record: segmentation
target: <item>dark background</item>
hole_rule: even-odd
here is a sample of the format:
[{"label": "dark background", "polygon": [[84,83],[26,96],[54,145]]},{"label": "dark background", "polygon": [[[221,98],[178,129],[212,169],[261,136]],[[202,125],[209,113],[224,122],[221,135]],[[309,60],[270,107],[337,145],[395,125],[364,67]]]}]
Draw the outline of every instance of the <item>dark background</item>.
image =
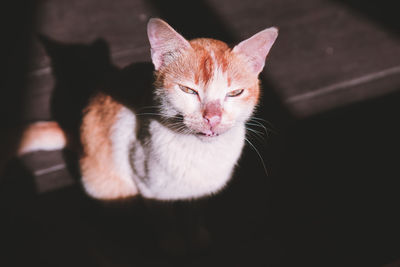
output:
[{"label": "dark background", "polygon": [[[0,117],[1,121],[0,186],[0,266],[203,266],[400,266],[399,171],[400,132],[398,124],[400,93],[400,62],[399,23],[395,1],[320,0],[244,1],[104,1],[43,1],[1,4],[1,78]],[[60,151],[33,153],[18,159],[12,157],[22,124],[38,120],[67,119],[80,115],[68,108],[78,107],[84,102],[81,98],[87,88],[98,84],[110,73],[119,73],[120,69],[132,63],[143,68],[133,67],[124,72],[132,84],[147,83],[140,71],[147,70],[148,65],[137,62],[149,61],[149,49],[145,33],[146,23],[150,17],[162,17],[186,37],[214,37],[233,44],[267,27],[275,25],[280,28],[280,35],[268,58],[266,70],[261,75],[264,91],[257,117],[269,121],[265,125],[273,129],[262,139],[255,136],[249,137],[262,156],[268,171],[267,176],[257,154],[250,145],[246,147],[232,182],[223,192],[210,198],[191,202],[159,203],[139,199],[121,203],[100,203],[86,198],[75,178],[73,157]],[[64,111],[50,106],[56,94],[67,103]],[[38,37],[39,33],[53,40],[47,53]],[[55,68],[52,74],[50,66],[51,60]]]}]

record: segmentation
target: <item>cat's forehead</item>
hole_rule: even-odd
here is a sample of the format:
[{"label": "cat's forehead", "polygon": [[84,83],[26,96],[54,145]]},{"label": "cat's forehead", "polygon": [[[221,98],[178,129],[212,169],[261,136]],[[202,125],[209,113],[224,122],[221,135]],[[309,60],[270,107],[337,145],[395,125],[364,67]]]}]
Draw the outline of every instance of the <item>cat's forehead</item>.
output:
[{"label": "cat's forehead", "polygon": [[204,90],[225,87],[233,87],[238,86],[249,81],[244,74],[246,69],[242,62],[231,52],[231,48],[224,42],[212,39],[206,39],[204,38],[192,40],[190,43],[193,48],[193,54],[188,58],[191,61],[192,75],[193,82],[198,86],[202,87]]}]

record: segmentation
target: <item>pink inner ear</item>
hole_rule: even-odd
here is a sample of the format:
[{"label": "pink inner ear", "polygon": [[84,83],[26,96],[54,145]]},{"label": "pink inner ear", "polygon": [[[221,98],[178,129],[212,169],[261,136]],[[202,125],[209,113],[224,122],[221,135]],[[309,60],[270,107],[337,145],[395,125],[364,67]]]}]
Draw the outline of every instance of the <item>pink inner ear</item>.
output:
[{"label": "pink inner ear", "polygon": [[247,57],[252,66],[252,71],[258,74],[261,72],[264,66],[266,58],[268,54],[278,35],[278,31],[276,27],[272,27],[264,30],[243,41],[233,48],[233,52],[242,54]]},{"label": "pink inner ear", "polygon": [[150,19],[147,28],[148,37],[150,42],[151,48],[151,54],[152,60],[156,70],[158,70],[161,66],[165,64],[177,53],[182,49],[186,49],[190,46],[189,42],[179,34],[170,26],[167,23],[160,19]]}]

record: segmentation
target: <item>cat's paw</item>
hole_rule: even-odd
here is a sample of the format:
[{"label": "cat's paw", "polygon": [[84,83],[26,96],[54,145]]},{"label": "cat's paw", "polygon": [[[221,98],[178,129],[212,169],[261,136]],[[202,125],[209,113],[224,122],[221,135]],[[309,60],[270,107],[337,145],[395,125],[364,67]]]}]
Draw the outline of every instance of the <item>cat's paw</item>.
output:
[{"label": "cat's paw", "polygon": [[87,194],[93,198],[103,200],[115,200],[129,198],[133,197],[139,194],[138,190],[135,184],[132,182],[125,181],[117,177],[110,176],[106,177],[100,175],[95,178],[90,179],[87,177],[82,177],[83,186]]}]

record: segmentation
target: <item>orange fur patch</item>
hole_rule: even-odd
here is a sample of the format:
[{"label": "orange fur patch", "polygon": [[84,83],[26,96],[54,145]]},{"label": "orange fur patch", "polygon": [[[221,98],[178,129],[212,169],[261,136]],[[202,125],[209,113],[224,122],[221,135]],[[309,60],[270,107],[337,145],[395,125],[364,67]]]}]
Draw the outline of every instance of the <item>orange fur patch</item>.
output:
[{"label": "orange fur patch", "polygon": [[202,83],[203,84],[207,84],[212,77],[215,71],[216,71],[215,66],[219,67],[225,73],[229,64],[229,58],[230,48],[223,42],[217,40],[211,39],[201,38],[199,39],[195,39],[190,42],[191,45],[194,50],[193,61],[195,62],[191,65],[196,65],[195,72],[195,80],[196,84]]},{"label": "orange fur patch", "polygon": [[247,89],[248,91],[247,97],[246,95],[243,99],[243,100],[247,102],[251,102],[258,101],[258,100],[260,96],[260,90],[259,81],[257,84]]},{"label": "orange fur patch", "polygon": [[112,143],[110,138],[112,127],[116,123],[118,113],[121,109],[122,105],[113,100],[110,96],[99,94],[92,100],[86,109],[81,128],[81,140],[83,148],[83,155],[81,156],[80,163],[82,175],[82,180],[87,191],[92,196],[101,199],[115,199],[124,198],[136,195],[139,192],[133,182],[128,184],[127,179],[122,179],[121,175],[125,175],[118,172],[118,166],[116,166],[112,155]]}]

